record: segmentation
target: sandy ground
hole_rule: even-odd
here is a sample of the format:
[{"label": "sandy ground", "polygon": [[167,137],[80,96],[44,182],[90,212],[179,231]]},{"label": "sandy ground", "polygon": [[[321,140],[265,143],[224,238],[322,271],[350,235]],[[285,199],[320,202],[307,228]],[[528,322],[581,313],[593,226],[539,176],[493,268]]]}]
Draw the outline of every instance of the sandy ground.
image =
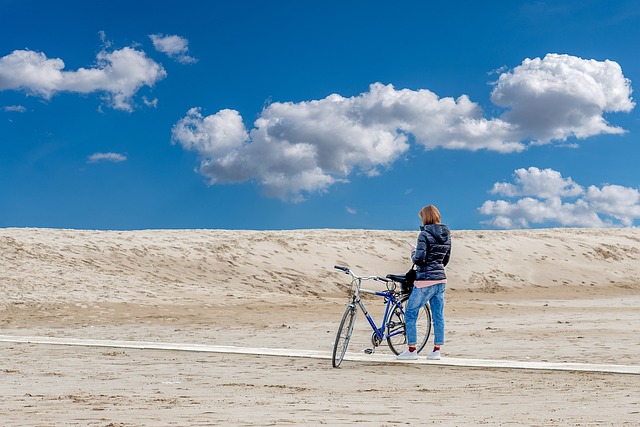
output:
[{"label": "sandy ground", "polygon": [[[0,343],[0,424],[10,426],[52,426],[355,425],[374,426],[419,425],[640,426],[640,375],[443,367],[405,363],[345,362],[335,370],[327,360],[224,354]],[[347,276],[331,268],[340,263],[364,274],[403,273],[408,267],[408,245],[418,236],[416,232],[345,230],[250,231],[203,230],[95,231],[35,229],[0,229],[0,334],[189,343],[330,351],[347,296]],[[564,229],[515,231],[455,231],[447,294],[445,357],[640,365],[640,229]],[[360,313],[350,350],[356,353],[369,346],[370,328]],[[367,305],[376,320],[381,318],[382,303],[368,298]],[[383,345],[376,352],[390,353]]]}]

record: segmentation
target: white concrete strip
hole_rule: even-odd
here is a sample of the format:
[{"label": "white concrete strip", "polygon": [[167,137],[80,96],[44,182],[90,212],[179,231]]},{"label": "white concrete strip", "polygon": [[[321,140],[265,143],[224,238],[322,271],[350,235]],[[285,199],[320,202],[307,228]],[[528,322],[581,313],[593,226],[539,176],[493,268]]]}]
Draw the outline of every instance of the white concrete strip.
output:
[{"label": "white concrete strip", "polygon": [[[0,342],[74,346],[143,349],[171,351],[181,351],[237,354],[324,359],[331,359],[331,353],[327,351],[320,351],[268,348],[255,348],[199,344],[173,343],[83,339],[46,337],[12,336],[0,335]],[[427,360],[425,356],[413,361],[397,361],[393,355],[387,354],[370,354],[348,352],[345,356],[342,366],[344,367],[349,361],[364,362],[393,363],[401,363],[480,368],[567,371],[596,372],[603,373],[640,375],[640,366],[633,365],[593,364],[561,362],[546,362],[453,358],[445,357],[438,361]]]}]

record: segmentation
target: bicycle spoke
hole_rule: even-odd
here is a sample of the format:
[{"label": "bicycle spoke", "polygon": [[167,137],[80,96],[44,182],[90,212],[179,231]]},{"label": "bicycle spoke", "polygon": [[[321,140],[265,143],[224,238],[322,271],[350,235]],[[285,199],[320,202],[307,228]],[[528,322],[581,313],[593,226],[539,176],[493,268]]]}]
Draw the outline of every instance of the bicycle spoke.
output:
[{"label": "bicycle spoke", "polygon": [[332,364],[334,368],[339,367],[346,353],[353,329],[356,315],[356,308],[353,304],[349,304],[346,308],[344,313],[335,339],[332,357]]},{"label": "bicycle spoke", "polygon": [[[408,348],[407,343],[405,327],[404,311],[406,307],[409,296],[402,296],[399,302],[401,307],[397,306],[393,307],[387,325],[387,342],[392,352],[397,355],[403,352]],[[417,336],[417,351],[419,352],[424,348],[428,341],[431,330],[431,312],[427,303],[420,310],[416,324]]]}]

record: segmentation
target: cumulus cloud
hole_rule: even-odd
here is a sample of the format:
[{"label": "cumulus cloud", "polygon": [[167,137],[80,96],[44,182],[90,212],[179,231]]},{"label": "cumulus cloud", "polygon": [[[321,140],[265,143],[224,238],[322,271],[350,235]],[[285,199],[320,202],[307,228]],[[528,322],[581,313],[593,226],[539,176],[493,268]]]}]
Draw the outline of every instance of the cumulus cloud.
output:
[{"label": "cumulus cloud", "polygon": [[97,54],[97,65],[93,68],[80,68],[75,71],[64,71],[64,60],[57,58],[48,58],[44,53],[27,50],[17,50],[6,56],[0,58],[0,90],[22,90],[29,94],[49,99],[58,92],[88,93],[101,92],[106,94],[106,99],[113,108],[132,112],[132,97],[144,86],[151,87],[167,75],[162,66],[151,59],[142,51],[129,47],[110,52],[102,51]]},{"label": "cumulus cloud", "polygon": [[635,188],[625,187],[617,185],[606,185],[601,188],[594,186],[589,186],[584,197],[584,198],[596,212],[618,219],[623,226],[632,226],[635,219],[640,218],[640,191]]},{"label": "cumulus cloud", "polygon": [[199,155],[199,171],[211,184],[251,181],[259,183],[268,195],[296,201],[303,199],[305,193],[325,191],[334,184],[347,181],[353,172],[374,176],[382,172],[405,154],[413,143],[426,149],[489,150],[503,153],[522,152],[531,145],[562,141],[570,137],[582,138],[604,133],[623,133],[622,129],[609,125],[604,118],[603,113],[630,111],[635,105],[631,98],[631,86],[616,62],[585,60],[567,55],[550,54],[541,59],[527,60],[510,72],[503,72],[493,86],[491,100],[505,110],[499,117],[485,117],[482,108],[465,95],[441,98],[429,90],[396,89],[391,85],[373,83],[367,92],[349,98],[334,94],[319,100],[299,102],[276,102],[265,107],[251,129],[246,129],[240,114],[233,110],[226,110],[204,117],[199,108],[190,109],[186,116],[174,125],[172,141]]},{"label": "cumulus cloud", "polygon": [[546,199],[550,199],[556,197],[571,197],[580,195],[584,192],[583,188],[577,184],[570,178],[563,178],[561,174],[555,170],[549,169],[541,170],[535,167],[531,167],[527,169],[519,169],[514,172],[514,184],[510,183],[496,183],[490,192],[494,194],[502,195],[510,197],[525,196],[534,196]]},{"label": "cumulus cloud", "polygon": [[511,72],[501,74],[492,92],[491,99],[497,105],[509,109],[502,116],[503,120],[511,124],[515,135],[519,135],[519,139],[531,139],[538,143],[547,143],[553,140],[564,141],[569,137],[584,138],[600,134],[619,134],[625,132],[621,128],[609,125],[602,115],[608,112],[627,112],[633,109],[635,105],[631,98],[631,83],[623,74],[619,64],[609,60],[602,61],[588,60],[568,55],[548,54],[544,58],[527,59]]},{"label": "cumulus cloud", "polygon": [[185,64],[198,62],[196,61],[198,60],[188,55],[188,39],[175,35],[152,34],[154,35],[149,35],[153,43],[155,49],[165,54],[179,62]]},{"label": "cumulus cloud", "polygon": [[570,178],[563,178],[559,172],[551,169],[542,170],[535,167],[515,170],[513,183],[496,183],[490,192],[499,196],[505,196],[510,200],[487,200],[479,209],[480,214],[493,217],[483,223],[500,228],[527,228],[533,225],[553,223],[563,226],[594,227],[633,226],[636,219],[640,218],[640,190],[633,188],[606,184],[599,188],[593,185],[585,189]]},{"label": "cumulus cloud", "polygon": [[117,163],[122,162],[127,160],[127,156],[117,153],[110,152],[104,153],[97,152],[89,156],[87,160],[89,163],[106,162],[113,162]]}]

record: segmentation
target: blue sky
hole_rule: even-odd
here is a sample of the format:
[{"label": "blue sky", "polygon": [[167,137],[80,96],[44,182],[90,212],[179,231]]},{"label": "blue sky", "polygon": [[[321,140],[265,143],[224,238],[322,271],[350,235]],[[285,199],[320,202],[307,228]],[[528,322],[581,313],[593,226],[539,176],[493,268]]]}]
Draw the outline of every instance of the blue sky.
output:
[{"label": "blue sky", "polygon": [[640,223],[640,120],[632,89],[640,80],[640,8],[632,1],[452,1],[448,2],[316,1],[257,1],[107,2],[0,0],[0,227],[43,227],[96,229],[202,228],[245,229],[348,228],[414,230],[418,225],[417,211],[427,203],[440,207],[445,222],[455,229],[488,229],[560,227],[631,227]]}]

